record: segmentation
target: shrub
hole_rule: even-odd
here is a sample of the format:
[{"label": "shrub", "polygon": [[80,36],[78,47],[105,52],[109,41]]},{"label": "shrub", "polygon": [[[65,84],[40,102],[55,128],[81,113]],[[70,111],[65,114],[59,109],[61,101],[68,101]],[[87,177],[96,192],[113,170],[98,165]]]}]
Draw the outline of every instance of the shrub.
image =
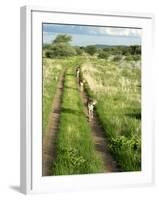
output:
[{"label": "shrub", "polygon": [[106,51],[102,51],[98,54],[98,58],[104,59],[108,59],[109,56],[107,52]]},{"label": "shrub", "polygon": [[93,55],[96,53],[97,49],[95,45],[88,45],[85,49],[85,50],[88,54]]},{"label": "shrub", "polygon": [[78,55],[82,55],[83,54],[83,50],[79,47],[75,47],[76,54]]},{"label": "shrub", "polygon": [[113,61],[117,62],[121,60],[122,58],[122,56],[120,55],[116,55],[115,57],[114,55]]},{"label": "shrub", "polygon": [[138,61],[141,60],[141,55],[134,55],[133,58],[134,61]]},{"label": "shrub", "polygon": [[54,52],[51,50],[47,50],[45,53],[46,58],[54,58]]},{"label": "shrub", "polygon": [[129,55],[125,57],[125,60],[128,61],[132,61],[133,58],[132,55]]},{"label": "shrub", "polygon": [[[139,137],[135,137],[135,136],[130,139],[124,136],[116,136],[118,137],[111,138],[111,140],[109,144],[109,150],[113,155],[121,169],[123,169],[126,171],[137,170],[135,171],[140,170],[141,166],[141,141]],[[126,152],[125,150],[126,148]],[[126,158],[128,159],[125,159]]]}]

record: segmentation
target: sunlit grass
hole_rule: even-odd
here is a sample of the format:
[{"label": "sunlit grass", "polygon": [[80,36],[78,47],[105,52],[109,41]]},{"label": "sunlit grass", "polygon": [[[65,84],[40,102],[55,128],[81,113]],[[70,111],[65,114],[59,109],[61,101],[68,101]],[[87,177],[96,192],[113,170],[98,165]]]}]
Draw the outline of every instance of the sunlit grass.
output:
[{"label": "sunlit grass", "polygon": [[56,62],[56,60],[54,60],[47,58],[43,58],[43,101],[42,99],[43,106],[42,108],[43,112],[43,134],[45,134],[47,130],[47,128],[50,112],[51,114],[51,109],[53,100],[56,90],[57,84],[59,80],[59,78],[63,68],[62,63]]},{"label": "sunlit grass", "polygon": [[[90,58],[81,68],[83,76],[87,83],[86,85],[86,89],[90,96],[92,96],[97,99],[96,112],[100,122],[102,126],[105,131],[105,135],[109,142],[109,149],[112,154],[120,167],[124,171],[132,171],[141,170],[141,70],[138,66],[136,67],[130,65],[129,61],[125,64],[126,61],[123,62],[123,66],[117,62],[95,59],[97,58]],[[88,68],[86,67],[88,62]]]},{"label": "sunlit grass", "polygon": [[91,131],[88,123],[86,117],[83,112],[83,105],[80,97],[75,78],[75,68],[81,66],[83,77],[86,81],[86,89],[89,95],[97,100],[96,113],[100,123],[104,130],[108,143],[108,147],[115,160],[122,171],[136,171],[141,170],[141,70],[137,63],[132,66],[129,60],[117,62],[110,60],[98,59],[95,57],[87,56],[89,57],[82,56],[78,57],[63,59],[44,59],[43,68],[43,133],[45,133],[47,128],[48,120],[58,81],[63,68],[66,67],[68,70],[65,77],[62,105],[62,109],[60,119],[59,130],[56,142],[57,154],[56,160],[53,164],[53,174],[58,175],[81,174],[103,172],[103,167],[102,162],[96,154],[94,145],[91,138]]},{"label": "sunlit grass", "polygon": [[97,173],[103,171],[103,167],[102,162],[96,154],[95,147],[92,140],[91,131],[86,117],[84,113],[84,109],[79,92],[77,88],[77,84],[75,76],[75,67],[79,64],[80,60],[76,59],[71,59],[73,60],[68,60],[67,71],[65,75],[64,90],[63,94],[61,111],[59,128],[59,132],[57,138],[56,144],[57,152],[57,156],[54,164],[53,165],[53,174],[56,175],[84,174],[91,173]]}]

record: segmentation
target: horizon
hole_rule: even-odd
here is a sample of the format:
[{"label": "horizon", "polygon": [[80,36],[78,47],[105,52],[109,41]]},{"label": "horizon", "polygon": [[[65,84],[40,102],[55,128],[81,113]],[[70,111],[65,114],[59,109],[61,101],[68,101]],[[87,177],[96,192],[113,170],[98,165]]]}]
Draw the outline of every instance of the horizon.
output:
[{"label": "horizon", "polygon": [[[89,45],[99,46],[97,45],[101,46],[100,45],[104,47],[104,49],[107,45],[108,49],[110,47],[119,47],[122,46],[120,47],[124,46],[126,47],[133,46],[141,46],[141,44],[127,45],[116,45],[102,44],[91,44]],[[75,47],[77,46],[80,47],[86,47],[87,45],[84,46],[83,44],[83,46],[79,45],[71,45]],[[50,43],[43,43],[43,45],[48,45],[52,43]],[[98,47],[96,48],[100,48],[102,47]]]},{"label": "horizon", "polygon": [[129,28],[109,27],[95,26],[75,25],[69,25],[53,24],[49,24],[43,23],[43,44],[49,44],[55,39],[57,35],[62,34],[67,34],[72,36],[72,40],[70,43],[71,45],[76,46],[98,45],[119,46],[123,46],[140,45],[141,47],[141,38],[142,30],[137,28]]}]

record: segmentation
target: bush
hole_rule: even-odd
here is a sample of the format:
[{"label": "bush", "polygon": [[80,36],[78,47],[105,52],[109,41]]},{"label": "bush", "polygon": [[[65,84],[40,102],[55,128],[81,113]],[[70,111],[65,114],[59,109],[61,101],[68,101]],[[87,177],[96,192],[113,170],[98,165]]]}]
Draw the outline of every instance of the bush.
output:
[{"label": "bush", "polygon": [[76,52],[74,48],[67,44],[63,43],[60,43],[52,45],[51,49],[47,51],[46,52],[45,54],[47,58],[52,58],[61,57],[65,57],[72,56],[76,55]]},{"label": "bush", "polygon": [[97,49],[95,45],[88,45],[85,49],[86,53],[91,54],[89,55],[94,55],[96,53]]},{"label": "bush", "polygon": [[114,55],[113,61],[117,62],[121,60],[122,58],[122,56],[120,55],[116,55],[115,57]]},{"label": "bush", "polygon": [[83,49],[82,49],[79,47],[75,47],[76,54],[78,55],[82,55],[83,53]]},{"label": "bush", "polygon": [[132,61],[133,59],[132,55],[129,55],[125,57],[125,60],[128,61]]},{"label": "bush", "polygon": [[[135,170],[137,171],[141,169],[141,142],[140,138],[136,137],[135,136],[130,139],[124,136],[116,136],[118,137],[111,138],[111,140],[108,147],[109,147],[109,151],[112,153],[118,164],[120,168],[124,170],[125,171],[131,171]],[[126,148],[126,152],[125,150]],[[125,159],[126,158],[128,159]]]},{"label": "bush", "polygon": [[141,60],[141,55],[134,55],[133,58],[134,61],[138,61]]},{"label": "bush", "polygon": [[54,54],[52,50],[47,50],[45,53],[46,58],[54,58]]},{"label": "bush", "polygon": [[102,51],[98,54],[98,58],[104,59],[108,59],[109,56],[107,52],[106,51]]},{"label": "bush", "polygon": [[128,55],[130,56],[126,56],[125,59],[127,61],[137,61],[141,60],[141,55]]}]

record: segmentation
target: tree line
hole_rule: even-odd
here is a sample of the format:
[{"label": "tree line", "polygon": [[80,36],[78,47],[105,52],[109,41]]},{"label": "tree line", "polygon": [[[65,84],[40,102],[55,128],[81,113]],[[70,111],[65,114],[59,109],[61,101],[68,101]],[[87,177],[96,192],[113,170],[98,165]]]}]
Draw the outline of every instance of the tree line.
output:
[{"label": "tree line", "polygon": [[104,48],[100,48],[95,45],[81,46],[72,46],[71,44],[72,38],[70,35],[64,34],[60,34],[49,44],[44,44],[43,47],[43,52],[45,57],[50,58],[57,58],[73,56],[78,55],[88,54],[92,56],[95,55],[97,55],[97,57],[103,59],[107,59],[110,55],[119,56],[117,57],[123,56],[127,56],[128,59],[133,56],[134,58],[138,59],[141,55],[141,46],[137,45],[127,46],[109,46]]}]

